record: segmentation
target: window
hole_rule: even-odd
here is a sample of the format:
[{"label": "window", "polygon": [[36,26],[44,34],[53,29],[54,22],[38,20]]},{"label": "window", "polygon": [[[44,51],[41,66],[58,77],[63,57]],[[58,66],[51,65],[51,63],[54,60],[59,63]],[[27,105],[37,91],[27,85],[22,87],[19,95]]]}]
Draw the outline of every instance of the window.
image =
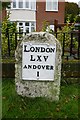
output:
[{"label": "window", "polygon": [[36,0],[25,0],[25,8],[28,8],[32,10],[36,10]]},{"label": "window", "polygon": [[23,8],[21,9],[27,9],[36,10],[36,0],[13,0],[12,4],[12,8],[16,8],[14,9],[18,8],[17,9]]},{"label": "window", "polygon": [[26,33],[29,33],[29,29],[28,26],[25,30]]},{"label": "window", "polygon": [[35,30],[35,22],[25,22],[25,32],[29,33],[30,32],[34,32]]},{"label": "window", "polygon": [[46,11],[58,11],[58,0],[46,0]]},{"label": "window", "polygon": [[19,32],[26,32],[27,33],[36,31],[35,30],[35,22],[18,22],[17,25]]},{"label": "window", "polygon": [[54,31],[54,25],[51,25],[47,26],[47,27],[46,31],[49,32],[50,31]]},{"label": "window", "polygon": [[23,32],[23,27],[19,27],[19,32]]},{"label": "window", "polygon": [[26,33],[32,32],[30,30],[30,23],[29,22],[25,22],[25,28],[24,28]]},{"label": "window", "polygon": [[23,1],[19,1],[18,6],[19,8],[23,8]]},{"label": "window", "polygon": [[33,22],[31,22],[31,26],[34,27],[35,25],[35,23]]},{"label": "window", "polygon": [[25,1],[25,8],[29,8],[29,1],[27,1],[29,0]]},{"label": "window", "polygon": [[32,0],[30,3],[30,6],[32,10],[36,10],[36,0]]},{"label": "window", "polygon": [[21,26],[23,26],[23,23],[21,22],[18,24]]},{"label": "window", "polygon": [[13,8],[16,8],[16,0],[13,0]]},{"label": "window", "polygon": [[25,26],[29,26],[29,22],[25,22]]}]

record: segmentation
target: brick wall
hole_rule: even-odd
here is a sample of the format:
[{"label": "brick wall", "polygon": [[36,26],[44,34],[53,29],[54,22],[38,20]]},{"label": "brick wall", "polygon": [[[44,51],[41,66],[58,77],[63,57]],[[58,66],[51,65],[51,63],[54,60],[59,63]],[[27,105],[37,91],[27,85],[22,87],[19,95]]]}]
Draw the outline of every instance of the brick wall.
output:
[{"label": "brick wall", "polygon": [[6,8],[3,8],[2,11],[2,20],[6,17],[7,13]]},{"label": "brick wall", "polygon": [[3,8],[1,12],[0,10],[0,21],[3,21],[7,14],[6,8]]},{"label": "brick wall", "polygon": [[47,21],[54,24],[54,21],[55,19],[58,20],[59,25],[60,24],[64,23],[64,18],[65,6],[65,2],[59,2],[58,9],[58,11],[52,12],[54,11],[49,12],[51,11],[46,11],[46,3],[44,2],[37,2],[36,10],[37,8],[36,13],[36,29],[37,31],[41,31],[43,26],[44,21]]}]

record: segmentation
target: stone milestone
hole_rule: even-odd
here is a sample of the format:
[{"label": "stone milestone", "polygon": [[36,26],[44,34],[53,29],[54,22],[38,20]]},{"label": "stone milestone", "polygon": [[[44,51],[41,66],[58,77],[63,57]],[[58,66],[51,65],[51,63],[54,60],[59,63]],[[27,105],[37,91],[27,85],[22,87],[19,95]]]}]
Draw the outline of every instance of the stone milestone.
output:
[{"label": "stone milestone", "polygon": [[43,32],[33,32],[35,33],[30,33],[24,36],[22,40],[23,41],[20,41],[15,52],[15,57],[16,61],[15,68],[15,80],[16,90],[18,94],[23,96],[35,98],[36,97],[44,97],[50,100],[59,100],[60,88],[61,70],[61,57],[62,51],[61,46],[58,40],[51,34]]}]

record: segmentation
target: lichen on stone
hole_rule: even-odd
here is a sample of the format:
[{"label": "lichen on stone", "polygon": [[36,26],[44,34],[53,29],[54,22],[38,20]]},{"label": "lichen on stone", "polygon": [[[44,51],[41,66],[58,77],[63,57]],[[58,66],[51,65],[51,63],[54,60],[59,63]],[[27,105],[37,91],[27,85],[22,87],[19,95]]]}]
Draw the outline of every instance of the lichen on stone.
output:
[{"label": "lichen on stone", "polygon": [[[52,35],[48,33],[42,32],[33,32],[35,33],[30,33],[25,35],[22,40],[21,43],[20,41],[15,52],[15,57],[16,61],[15,68],[15,80],[16,90],[19,95],[30,97],[44,97],[51,100],[59,100],[60,88],[61,71],[61,57],[62,51],[61,46],[58,40]],[[50,45],[54,45],[56,42],[56,57],[54,78],[54,81],[40,81],[26,80],[28,79],[24,80],[22,78],[22,46],[23,42],[29,42],[36,44],[36,43],[41,44],[39,43],[43,44],[47,44],[46,43]]]}]

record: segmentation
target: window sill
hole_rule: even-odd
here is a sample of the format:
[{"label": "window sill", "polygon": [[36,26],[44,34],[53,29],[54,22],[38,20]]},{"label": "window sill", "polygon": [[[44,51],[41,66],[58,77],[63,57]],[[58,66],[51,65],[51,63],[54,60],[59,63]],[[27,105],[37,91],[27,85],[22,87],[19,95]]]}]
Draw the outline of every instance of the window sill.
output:
[{"label": "window sill", "polygon": [[47,12],[58,12],[58,10],[44,10]]},{"label": "window sill", "polygon": [[37,10],[26,8],[12,8],[9,10],[27,10],[31,11],[35,11]]}]

